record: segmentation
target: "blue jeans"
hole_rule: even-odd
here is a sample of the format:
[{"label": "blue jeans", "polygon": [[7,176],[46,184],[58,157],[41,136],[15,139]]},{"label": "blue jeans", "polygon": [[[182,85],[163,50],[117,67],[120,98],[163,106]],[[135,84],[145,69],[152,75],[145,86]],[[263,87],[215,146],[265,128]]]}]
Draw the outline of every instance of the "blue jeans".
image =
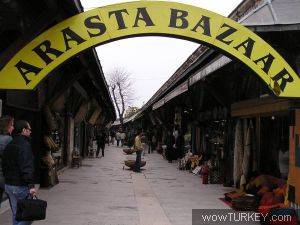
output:
[{"label": "blue jeans", "polygon": [[16,218],[17,204],[17,200],[20,199],[25,199],[29,194],[29,188],[25,186],[19,186],[5,185],[5,190],[9,198],[9,200],[12,212],[12,217],[13,225],[29,225],[33,222],[29,221],[16,221],[15,216]]}]

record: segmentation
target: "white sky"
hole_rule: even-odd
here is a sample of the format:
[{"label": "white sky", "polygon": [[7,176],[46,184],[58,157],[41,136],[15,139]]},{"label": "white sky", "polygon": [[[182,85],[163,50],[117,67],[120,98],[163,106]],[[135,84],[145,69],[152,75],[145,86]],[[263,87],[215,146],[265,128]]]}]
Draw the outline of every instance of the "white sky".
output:
[{"label": "white sky", "polygon": [[[135,92],[135,100],[132,106],[140,107],[148,101],[151,97],[162,85],[196,49],[200,45],[195,43],[178,39],[161,37],[137,37],[116,41],[96,48],[105,75],[116,68],[122,68],[130,74]],[[174,0],[174,1],[196,6],[210,10],[222,15],[226,16],[243,0]],[[129,0],[81,0],[81,2],[86,11],[98,7],[123,2],[129,2]]]}]

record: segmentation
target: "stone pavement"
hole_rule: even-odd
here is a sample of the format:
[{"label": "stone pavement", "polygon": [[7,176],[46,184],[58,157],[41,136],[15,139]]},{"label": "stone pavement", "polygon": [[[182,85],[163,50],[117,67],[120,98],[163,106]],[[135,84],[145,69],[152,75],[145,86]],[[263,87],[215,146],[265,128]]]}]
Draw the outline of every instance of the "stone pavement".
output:
[{"label": "stone pavement", "polygon": [[[220,185],[202,185],[200,178],[186,171],[179,171],[175,163],[171,164],[164,160],[161,155],[155,153],[143,156],[147,162],[147,164],[142,172],[137,174],[127,169],[123,170],[123,160],[134,156],[126,156],[122,153],[122,149],[117,147],[108,146],[104,158],[96,159],[84,159],[83,166],[78,169],[66,169],[59,178],[61,183],[50,189],[40,189],[38,194],[41,199],[45,199],[48,203],[47,214],[47,219],[44,221],[36,222],[33,224],[58,225],[171,225],[192,225],[192,209],[225,209],[229,207],[218,199],[226,192],[231,190]],[[4,213],[0,215],[0,225],[10,225],[10,209]]]}]

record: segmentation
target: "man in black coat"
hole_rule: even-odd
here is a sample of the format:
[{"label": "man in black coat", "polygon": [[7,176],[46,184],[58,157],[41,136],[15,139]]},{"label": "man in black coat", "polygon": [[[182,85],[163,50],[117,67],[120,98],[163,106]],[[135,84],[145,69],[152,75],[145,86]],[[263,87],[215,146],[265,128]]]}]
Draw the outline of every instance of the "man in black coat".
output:
[{"label": "man in black coat", "polygon": [[102,157],[104,157],[105,144],[106,140],[106,134],[104,130],[101,130],[96,137],[97,141],[97,146],[96,157],[99,158],[100,148],[102,151]]},{"label": "man in black coat", "polygon": [[15,136],[12,141],[8,144],[3,153],[2,167],[5,180],[5,190],[8,195],[10,203],[13,216],[13,225],[19,225],[17,224],[28,225],[32,223],[29,221],[16,221],[15,219],[17,207],[17,203],[18,199],[25,199],[29,195],[36,195],[36,190],[34,187],[34,167],[33,156],[29,140],[31,133],[31,129],[30,125],[27,121],[22,120],[15,122]]}]

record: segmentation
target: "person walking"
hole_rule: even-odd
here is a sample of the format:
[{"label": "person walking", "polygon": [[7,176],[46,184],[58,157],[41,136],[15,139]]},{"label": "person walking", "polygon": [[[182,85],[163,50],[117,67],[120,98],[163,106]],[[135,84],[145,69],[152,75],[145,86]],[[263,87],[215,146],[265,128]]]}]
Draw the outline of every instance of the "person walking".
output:
[{"label": "person walking", "polygon": [[148,154],[152,153],[151,152],[152,142],[152,134],[150,131],[147,136],[148,138],[147,142],[148,144]]},{"label": "person walking", "polygon": [[122,147],[123,147],[125,142],[126,134],[123,130],[120,134],[121,146]]},{"label": "person walking", "polygon": [[3,176],[2,167],[2,160],[3,152],[6,147],[12,140],[11,134],[14,128],[14,120],[12,117],[8,116],[3,116],[5,117],[0,118],[0,208],[1,206],[1,202],[2,200],[5,187],[4,174]]},{"label": "person walking", "polygon": [[35,196],[37,191],[34,186],[34,167],[32,150],[30,145],[29,140],[31,133],[31,129],[30,125],[27,121],[22,120],[16,121],[14,130],[16,135],[13,139],[7,146],[3,152],[2,167],[5,180],[5,190],[8,195],[9,200],[12,212],[12,219],[13,225],[30,225],[32,221],[16,221],[17,201],[20,199],[24,199],[31,195],[31,196]]},{"label": "person walking", "polygon": [[102,151],[102,157],[104,157],[105,144],[106,140],[106,135],[105,131],[100,131],[100,132],[97,136],[97,145],[96,158],[99,158],[99,154],[101,148]]},{"label": "person walking", "polygon": [[151,138],[151,152],[152,154],[155,149],[156,149],[157,141],[155,134],[153,134]]},{"label": "person walking", "polygon": [[174,154],[174,148],[175,140],[173,135],[171,131],[169,130],[167,131],[166,142],[166,153],[165,151],[166,158],[170,164],[171,162],[172,164],[172,159],[173,161],[175,157],[174,156],[175,152]]},{"label": "person walking", "polygon": [[120,143],[121,138],[121,134],[120,131],[117,131],[116,134],[116,139],[118,148]]},{"label": "person walking", "polygon": [[110,134],[110,140],[112,145],[114,145],[115,139],[115,135],[116,135],[113,129],[112,131],[111,129]]},{"label": "person walking", "polygon": [[143,150],[141,138],[142,131],[139,127],[137,130],[137,134],[135,138],[134,147],[136,154],[136,159],[133,169],[134,172],[140,172],[141,162],[142,150]]}]

